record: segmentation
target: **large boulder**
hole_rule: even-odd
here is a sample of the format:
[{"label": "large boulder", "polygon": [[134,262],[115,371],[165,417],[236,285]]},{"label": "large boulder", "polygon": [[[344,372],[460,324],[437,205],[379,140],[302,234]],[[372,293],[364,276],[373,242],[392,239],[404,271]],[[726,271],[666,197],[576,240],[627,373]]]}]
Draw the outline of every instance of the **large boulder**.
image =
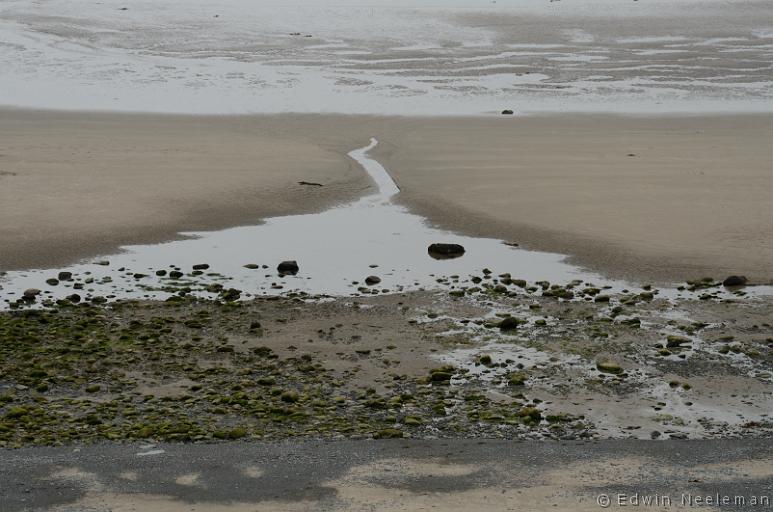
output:
[{"label": "large boulder", "polygon": [[370,286],[372,286],[380,283],[381,279],[377,276],[369,276],[365,279],[365,283]]},{"label": "large boulder", "polygon": [[292,260],[288,260],[282,262],[278,265],[277,270],[280,274],[285,275],[295,275],[299,271],[299,267],[296,261]]},{"label": "large boulder", "polygon": [[465,252],[464,247],[458,244],[446,243],[433,243],[428,248],[428,252],[431,257],[437,259],[448,259],[461,257]]}]

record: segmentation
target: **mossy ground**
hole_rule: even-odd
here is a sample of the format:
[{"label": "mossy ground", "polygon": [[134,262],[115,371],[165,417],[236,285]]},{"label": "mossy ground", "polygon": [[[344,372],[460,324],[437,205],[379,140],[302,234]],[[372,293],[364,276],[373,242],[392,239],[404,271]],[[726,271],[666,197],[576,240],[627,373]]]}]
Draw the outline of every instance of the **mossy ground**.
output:
[{"label": "mossy ground", "polygon": [[[644,292],[606,295],[600,302],[598,288],[556,287],[545,283],[502,293],[483,276],[480,289],[458,297],[440,291],[321,301],[289,296],[237,301],[176,296],[175,300],[51,304],[45,309],[0,312],[0,447],[114,440],[210,441],[243,438],[278,439],[301,436],[319,438],[449,437],[570,438],[625,435],[668,426],[670,436],[769,435],[773,422],[757,413],[769,404],[773,358],[773,327],[768,321],[772,306],[768,301],[747,304],[698,298],[679,303],[679,318],[673,304]],[[701,416],[700,410],[727,410],[734,421]],[[599,420],[615,427],[599,434]],[[739,400],[734,387],[750,392]]]},{"label": "mossy ground", "polygon": [[[0,313],[0,446],[49,445],[78,441],[151,439],[170,441],[196,441],[250,437],[273,439],[301,436],[324,437],[380,437],[415,436],[518,435],[535,425],[535,416],[522,413],[531,407],[522,397],[505,406],[494,405],[484,395],[444,382],[431,382],[430,373],[418,377],[395,373],[378,392],[354,371],[339,371],[307,353],[285,357],[260,344],[265,335],[263,327],[256,327],[255,314],[270,302],[228,303],[190,299],[180,302],[121,302],[110,305],[59,306],[54,309]],[[579,421],[572,428],[581,431],[585,426]],[[271,308],[283,307],[275,300],[271,301]],[[570,428],[563,424],[558,435]]]}]

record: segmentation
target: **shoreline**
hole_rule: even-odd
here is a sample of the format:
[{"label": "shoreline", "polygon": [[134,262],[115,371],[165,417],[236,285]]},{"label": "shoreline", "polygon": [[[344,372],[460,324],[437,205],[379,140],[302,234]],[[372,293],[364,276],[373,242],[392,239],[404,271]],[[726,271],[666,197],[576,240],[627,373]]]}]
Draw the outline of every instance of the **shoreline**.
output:
[{"label": "shoreline", "polygon": [[[266,218],[322,211],[362,196],[374,184],[345,153],[374,136],[382,143],[373,153],[402,188],[395,201],[426,217],[428,223],[465,234],[511,240],[528,249],[567,254],[572,262],[611,277],[674,282],[705,275],[744,274],[762,285],[773,278],[764,230],[773,213],[762,207],[773,176],[762,168],[773,156],[761,141],[773,132],[773,117],[767,114],[638,116],[611,114],[585,114],[502,117],[425,117],[294,114],[219,116],[64,112],[2,108],[1,114],[0,181],[10,184],[21,176],[28,182],[0,189],[2,217],[19,221],[0,228],[5,248],[0,254],[1,270],[52,266],[114,251],[123,245],[180,239],[180,232],[201,231],[255,224]],[[733,247],[711,247],[712,229],[727,230],[736,241]],[[705,221],[713,200],[725,216],[716,227]],[[99,180],[117,179],[118,185],[106,184],[107,198],[100,197]],[[662,223],[663,216],[676,218],[685,213],[678,227]],[[628,192],[632,185],[645,186],[644,197]],[[298,181],[324,182],[324,187],[298,186]],[[622,208],[629,219],[614,218],[615,208]],[[646,225],[652,215],[662,236]],[[68,185],[68,180],[87,185],[88,191]],[[606,195],[597,184],[616,184]],[[218,184],[206,173],[218,167]],[[627,156],[629,151],[647,157],[647,162]],[[87,202],[92,208],[91,216],[77,206]],[[177,189],[158,190],[158,180]],[[486,187],[476,180],[485,171]],[[151,170],[134,172],[139,163]],[[561,159],[550,152],[561,147]],[[50,166],[43,178],[39,166]],[[516,193],[528,185],[528,196]],[[695,179],[707,170],[709,179]],[[142,134],[154,131],[152,140]],[[678,201],[682,193],[694,194]]]}]

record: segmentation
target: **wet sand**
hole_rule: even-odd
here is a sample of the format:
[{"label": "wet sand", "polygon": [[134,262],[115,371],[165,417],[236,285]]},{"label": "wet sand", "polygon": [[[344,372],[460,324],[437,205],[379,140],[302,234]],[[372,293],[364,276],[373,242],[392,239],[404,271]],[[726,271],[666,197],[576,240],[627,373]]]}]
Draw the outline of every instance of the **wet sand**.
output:
[{"label": "wet sand", "polygon": [[[658,280],[681,280],[705,275],[744,274],[757,282],[773,280],[773,181],[772,116],[760,115],[672,117],[572,116],[431,118],[299,115],[211,117],[35,112],[8,109],[0,114],[0,240],[0,267],[4,270],[61,264],[116,250],[119,245],[173,238],[177,232],[255,223],[268,216],[320,210],[363,194],[374,187],[345,153],[377,136],[381,144],[374,153],[402,189],[397,198],[442,227],[515,241],[526,247],[570,254],[580,264],[608,274]],[[298,185],[299,181],[319,182],[326,186]]]},{"label": "wet sand", "polygon": [[383,142],[395,144],[393,150],[377,156],[392,174],[403,192],[397,198],[439,224],[473,234],[511,239],[526,247],[572,255],[575,262],[616,277],[678,281],[705,276],[721,277],[738,272],[762,283],[773,279],[773,161],[773,116],[677,117],[551,116],[520,119],[473,119],[450,122],[403,121],[400,131]]},{"label": "wet sand", "polygon": [[204,0],[176,0],[172,3],[136,2],[124,12],[118,0],[95,4],[88,0],[20,0],[0,6],[0,66],[9,71],[0,76],[3,104],[48,109],[215,114],[296,112],[398,115],[475,115],[510,107],[522,112],[724,113],[773,111],[773,10],[768,1],[660,0],[621,3],[617,0],[581,0],[563,3],[522,0],[416,0],[412,1],[348,0],[334,4],[318,0],[295,0],[279,10],[272,4],[232,0],[215,6]]},{"label": "wet sand", "polygon": [[[147,511],[169,512],[184,511],[252,512],[340,510],[345,511],[489,510],[558,511],[599,511],[598,496],[611,497],[612,508],[618,508],[620,494],[626,505],[634,493],[641,496],[635,509],[664,510],[682,507],[682,495],[744,497],[741,511],[768,507],[752,503],[753,497],[769,496],[771,449],[766,441],[732,440],[717,442],[669,442],[611,441],[591,443],[516,443],[488,440],[456,441],[451,448],[446,441],[424,441],[263,443],[259,442],[206,445],[159,444],[151,447],[139,443],[101,444],[74,450],[68,447],[6,451],[0,465],[0,473],[7,477],[8,491],[0,500],[6,511],[40,510]],[[642,504],[645,496],[651,503],[656,496],[658,507]],[[43,491],[56,484],[56,494]]]},{"label": "wet sand", "polygon": [[[43,267],[72,263],[84,257],[117,252],[119,245],[142,242],[158,242],[175,238],[179,231],[219,229],[245,224],[258,224],[263,217],[317,211],[356,197],[369,186],[369,180],[345,155],[352,148],[322,146],[305,137],[275,136],[271,124],[238,118],[49,113],[6,110],[0,113],[0,270]],[[301,180],[325,186],[300,185]]]},{"label": "wet sand", "polygon": [[[211,445],[160,444],[152,447],[137,443],[101,444],[76,450],[66,447],[8,450],[0,463],[0,473],[7,477],[8,492],[0,501],[8,512],[25,510],[164,511],[219,511],[228,512],[341,510],[346,511],[466,510],[583,511],[604,510],[597,502],[599,495],[611,497],[617,506],[618,495],[667,496],[672,506],[640,506],[648,511],[680,508],[682,494],[712,497],[716,494],[745,497],[743,511],[768,507],[752,504],[752,497],[769,496],[771,449],[766,441],[730,440],[715,442],[672,442],[609,441],[593,443],[513,443],[506,441],[456,441],[451,448],[446,441],[327,442],[265,443],[258,442]],[[57,484],[57,493],[43,491]]]}]

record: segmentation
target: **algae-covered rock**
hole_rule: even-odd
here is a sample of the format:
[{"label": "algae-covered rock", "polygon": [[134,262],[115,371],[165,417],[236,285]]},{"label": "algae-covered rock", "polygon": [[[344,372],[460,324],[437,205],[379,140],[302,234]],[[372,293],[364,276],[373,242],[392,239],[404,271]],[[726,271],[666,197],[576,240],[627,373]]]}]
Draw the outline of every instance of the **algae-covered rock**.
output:
[{"label": "algae-covered rock", "polygon": [[680,347],[685,344],[692,342],[690,339],[682,336],[673,335],[669,335],[667,338],[667,345],[666,343],[667,348],[673,348]]},{"label": "algae-covered rock", "polygon": [[288,390],[281,393],[280,397],[282,401],[292,403],[297,402],[299,399],[299,395],[297,391],[293,390]]},{"label": "algae-covered rock", "polygon": [[616,362],[609,360],[603,360],[597,362],[597,369],[603,373],[607,373],[617,375],[623,373],[623,368]]},{"label": "algae-covered rock", "polygon": [[541,412],[537,407],[527,406],[518,411],[517,415],[523,419],[527,423],[537,423],[542,420],[542,416]]},{"label": "algae-covered rock", "polygon": [[404,424],[408,426],[418,426],[423,424],[423,423],[420,418],[413,416],[407,416],[404,420]]},{"label": "algae-covered rock", "polygon": [[499,322],[498,326],[500,330],[505,331],[513,330],[517,329],[519,324],[519,320],[511,316],[507,316],[503,320]]},{"label": "algae-covered rock", "polygon": [[519,372],[515,372],[517,373],[512,373],[507,376],[507,381],[510,386],[523,386],[527,380],[527,376],[523,373]]},{"label": "algae-covered rock", "polygon": [[430,370],[430,374],[429,381],[435,383],[446,383],[450,381],[452,377],[456,370],[453,366],[447,365],[441,366],[443,367],[435,368]]},{"label": "algae-covered rock", "polygon": [[379,431],[373,434],[373,439],[391,439],[402,438],[405,436],[401,430],[394,428],[387,428]]}]

